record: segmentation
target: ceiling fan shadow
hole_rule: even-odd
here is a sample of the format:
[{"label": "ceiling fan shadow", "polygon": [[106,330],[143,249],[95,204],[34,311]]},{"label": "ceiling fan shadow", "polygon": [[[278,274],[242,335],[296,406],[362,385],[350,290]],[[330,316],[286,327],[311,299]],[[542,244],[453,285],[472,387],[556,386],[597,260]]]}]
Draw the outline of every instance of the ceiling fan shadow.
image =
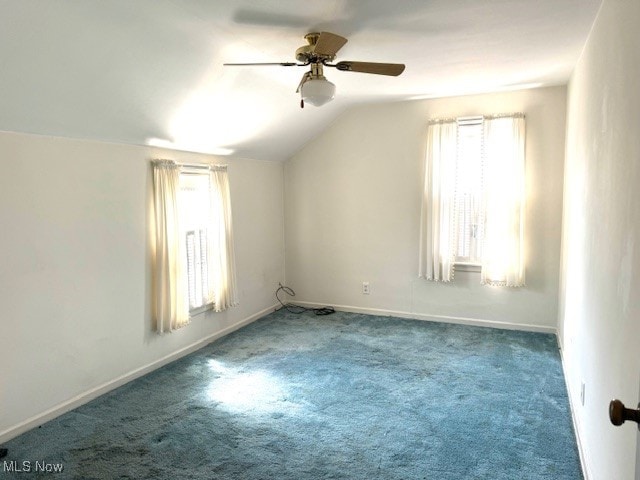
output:
[{"label": "ceiling fan shadow", "polygon": [[318,15],[298,15],[286,14],[255,10],[242,9],[238,9],[234,14],[232,18],[235,23],[243,25],[249,25],[270,28],[281,28],[294,29],[307,32],[334,31],[346,36],[352,35],[361,29],[349,18],[318,19]]},{"label": "ceiling fan shadow", "polygon": [[305,29],[313,22],[310,17],[295,15],[283,14],[263,11],[239,9],[234,13],[232,19],[235,23],[252,25],[256,26],[273,27],[280,27],[300,29]]}]

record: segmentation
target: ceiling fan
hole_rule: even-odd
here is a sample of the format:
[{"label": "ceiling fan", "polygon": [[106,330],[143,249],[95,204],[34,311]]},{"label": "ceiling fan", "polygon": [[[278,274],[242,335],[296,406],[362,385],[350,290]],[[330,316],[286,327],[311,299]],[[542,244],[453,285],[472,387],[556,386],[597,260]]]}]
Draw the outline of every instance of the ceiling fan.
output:
[{"label": "ceiling fan", "polygon": [[351,61],[341,61],[335,64],[331,63],[335,58],[337,53],[347,42],[347,38],[329,32],[311,33],[304,36],[308,44],[296,49],[296,58],[299,62],[243,63],[225,63],[224,66],[310,66],[310,70],[303,75],[296,92],[301,94],[301,109],[307,102],[318,107],[332,100],[335,95],[335,85],[326,79],[323,72],[323,67],[333,67],[340,71],[368,73],[381,75],[396,76],[400,75],[405,69],[405,64],[380,63]]}]

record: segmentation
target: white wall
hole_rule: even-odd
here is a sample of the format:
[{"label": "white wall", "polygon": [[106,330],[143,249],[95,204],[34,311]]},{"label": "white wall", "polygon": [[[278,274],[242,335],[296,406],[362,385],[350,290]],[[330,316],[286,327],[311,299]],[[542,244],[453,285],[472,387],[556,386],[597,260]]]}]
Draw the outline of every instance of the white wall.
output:
[{"label": "white wall", "polygon": [[[0,133],[0,253],[0,442],[131,377],[181,354],[182,350],[255,318],[275,304],[274,292],[283,277],[283,167],[280,163],[221,158],[141,147],[18,134]],[[150,304],[149,204],[151,200],[151,174],[149,159],[171,158],[184,162],[228,163],[234,220],[240,306],[223,313],[207,313],[196,317],[189,326],[161,337],[152,331]]]},{"label": "white wall", "polygon": [[[572,78],[568,92],[566,162],[560,323],[567,379],[588,471],[592,480],[629,480],[640,478],[640,472],[634,477],[637,430],[634,425],[611,426],[607,414],[608,403],[613,398],[619,398],[633,409],[638,403],[640,367],[640,138],[638,131],[640,124],[640,35],[637,27],[640,20],[640,3],[636,0],[605,0]],[[582,380],[586,383],[584,408],[580,404],[579,393]]]},{"label": "white wall", "polygon": [[[297,295],[295,300],[342,306],[352,310],[383,310],[419,318],[437,318],[446,320],[516,324],[520,328],[556,331],[560,246],[566,94],[563,87],[359,107],[347,113],[285,164],[286,279]],[[527,118],[526,154],[527,158],[526,267],[527,287],[519,289],[480,286],[478,273],[457,272],[453,284],[439,284],[419,279],[417,275],[420,203],[422,192],[427,120],[431,118],[524,111]],[[362,281],[371,282],[371,295],[361,295]]]}]

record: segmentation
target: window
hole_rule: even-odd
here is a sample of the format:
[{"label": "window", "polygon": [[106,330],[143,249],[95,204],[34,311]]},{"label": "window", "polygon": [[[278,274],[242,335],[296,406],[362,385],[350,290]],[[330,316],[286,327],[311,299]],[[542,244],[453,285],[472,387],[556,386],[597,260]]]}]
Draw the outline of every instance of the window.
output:
[{"label": "window", "polygon": [[229,182],[226,166],[197,166],[179,165],[171,160],[156,160],[152,162],[153,178],[154,234],[152,238],[153,266],[153,314],[156,324],[156,330],[160,333],[174,330],[188,324],[192,316],[210,308],[218,312],[238,304],[235,271],[235,262]]},{"label": "window", "polygon": [[209,240],[214,234],[214,226],[210,190],[210,184],[208,172],[201,173],[188,171],[180,172],[179,180],[178,213],[180,224],[181,248],[181,255],[184,262],[185,272],[183,280],[186,284],[190,315],[196,314],[211,306],[213,286],[210,271],[210,244]]},{"label": "window", "polygon": [[482,117],[457,121],[457,153],[455,183],[454,209],[456,213],[455,224],[455,241],[454,255],[456,264],[480,265],[482,256],[482,233],[484,225],[483,190],[483,170],[484,164],[482,152],[483,128]]},{"label": "window", "polygon": [[500,286],[524,286],[524,227],[525,169],[524,146],[525,122],[522,113],[497,116],[439,120],[430,121],[428,129],[424,192],[421,214],[419,275],[429,280],[448,282],[452,280],[454,269],[458,266],[481,265],[481,283]]}]

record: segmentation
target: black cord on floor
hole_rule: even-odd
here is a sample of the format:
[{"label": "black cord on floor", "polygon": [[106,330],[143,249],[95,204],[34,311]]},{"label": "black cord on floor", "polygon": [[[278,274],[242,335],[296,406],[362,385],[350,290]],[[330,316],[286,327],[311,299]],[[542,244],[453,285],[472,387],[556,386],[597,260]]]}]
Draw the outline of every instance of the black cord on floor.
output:
[{"label": "black cord on floor", "polygon": [[335,309],[332,307],[308,308],[303,306],[289,303],[285,303],[279,296],[279,292],[283,292],[291,297],[295,297],[295,292],[290,287],[284,286],[279,282],[279,287],[276,291],[275,295],[277,299],[281,305],[280,309],[284,309],[291,313],[297,314],[301,314],[310,311],[317,315],[329,315],[335,313]]}]

